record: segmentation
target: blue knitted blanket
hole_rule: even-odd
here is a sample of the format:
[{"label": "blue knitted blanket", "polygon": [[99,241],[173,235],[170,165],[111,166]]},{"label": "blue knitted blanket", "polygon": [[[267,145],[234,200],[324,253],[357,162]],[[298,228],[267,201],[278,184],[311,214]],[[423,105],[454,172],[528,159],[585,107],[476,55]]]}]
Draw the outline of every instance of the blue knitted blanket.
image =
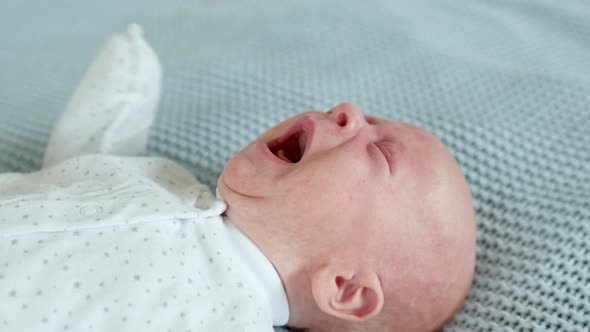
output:
[{"label": "blue knitted blanket", "polygon": [[59,1],[43,2],[6,0],[0,11],[0,172],[25,172],[39,170],[51,128],[84,72],[108,36],[135,21],[143,26],[146,38],[160,56],[164,70],[162,101],[146,154],[164,156],[180,163],[212,188],[227,159],[272,124],[306,109],[327,109],[342,101],[352,101],[369,113],[414,123],[435,133],[450,147],[469,179],[476,206],[478,230],[477,268],[474,283],[465,305],[445,327],[445,331],[590,331],[590,3],[586,1],[523,0],[363,1],[180,1]]}]

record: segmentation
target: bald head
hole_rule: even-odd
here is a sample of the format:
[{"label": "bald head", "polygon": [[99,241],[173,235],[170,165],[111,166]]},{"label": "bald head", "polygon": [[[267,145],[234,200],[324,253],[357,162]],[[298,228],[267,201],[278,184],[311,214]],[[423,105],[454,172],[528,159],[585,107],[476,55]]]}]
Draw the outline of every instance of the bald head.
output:
[{"label": "bald head", "polygon": [[404,193],[402,204],[407,208],[403,216],[412,222],[401,223],[397,220],[390,220],[397,232],[405,232],[404,238],[396,237],[397,243],[390,243],[390,261],[384,261],[383,271],[385,277],[386,306],[383,310],[402,331],[429,331],[438,328],[453,315],[463,302],[472,282],[475,262],[476,231],[473,206],[470,191],[460,167],[445,146],[435,137],[426,131],[408,125],[414,136],[414,141],[409,143],[415,153],[416,163],[417,184]]}]

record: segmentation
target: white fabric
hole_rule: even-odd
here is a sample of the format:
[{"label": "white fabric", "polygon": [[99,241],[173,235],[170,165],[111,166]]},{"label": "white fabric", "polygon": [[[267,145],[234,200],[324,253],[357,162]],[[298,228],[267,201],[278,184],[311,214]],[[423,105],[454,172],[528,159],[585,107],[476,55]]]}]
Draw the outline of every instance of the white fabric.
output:
[{"label": "white fabric", "polygon": [[55,126],[47,147],[43,167],[47,167],[69,158],[91,151],[97,153],[106,153],[120,155],[135,155],[144,151],[149,133],[149,128],[153,121],[160,96],[162,71],[159,61],[153,50],[142,37],[142,29],[133,23],[126,32],[113,35],[99,53],[87,71]]},{"label": "white fabric", "polygon": [[[141,153],[159,98],[159,62],[141,36],[141,28],[132,25],[128,32],[112,38],[85,76],[51,136],[44,164],[48,167],[37,172],[0,174],[0,320],[8,331],[272,331],[272,321],[285,322],[289,315],[283,312],[273,320],[274,306],[287,298],[277,285],[280,280],[272,265],[248,238],[226,224],[221,216],[226,207],[223,201],[215,198],[208,189],[177,163],[157,157],[124,157],[110,154]],[[136,71],[119,70],[116,63],[125,63]],[[117,86],[142,88],[117,92]],[[242,260],[244,249],[255,259]],[[274,280],[274,287],[265,288],[267,280]],[[108,75],[96,68],[111,68]]]},{"label": "white fabric", "polygon": [[71,159],[35,173],[0,175],[0,294],[1,298],[0,317],[8,331],[166,331],[170,328],[175,331],[272,331],[271,304],[259,284],[252,280],[250,269],[224,234],[227,230],[220,215],[226,206],[220,201],[209,202],[210,209],[194,208],[196,198],[209,189],[194,180],[188,172],[173,162],[153,157],[125,157],[102,155],[86,155]]}]

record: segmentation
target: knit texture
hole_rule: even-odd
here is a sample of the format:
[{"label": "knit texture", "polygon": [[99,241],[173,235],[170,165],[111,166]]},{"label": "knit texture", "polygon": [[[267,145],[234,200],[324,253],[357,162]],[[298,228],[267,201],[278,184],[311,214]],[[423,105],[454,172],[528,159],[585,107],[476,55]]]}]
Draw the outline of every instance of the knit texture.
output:
[{"label": "knit texture", "polygon": [[58,0],[49,2],[7,0],[0,12],[0,172],[27,172],[39,169],[51,128],[86,69],[110,33],[123,30],[131,21],[143,25],[145,37],[160,57],[164,72],[162,99],[146,152],[177,161],[213,189],[225,162],[244,145],[275,123],[307,109],[325,110],[343,101],[352,101],[368,113],[413,123],[431,131],[448,145],[469,179],[476,207],[478,231],[477,264],[474,283],[465,305],[446,326],[443,331],[590,331],[590,4],[586,1],[523,0],[497,1],[450,0],[436,1],[251,1],[113,1],[75,2]]}]

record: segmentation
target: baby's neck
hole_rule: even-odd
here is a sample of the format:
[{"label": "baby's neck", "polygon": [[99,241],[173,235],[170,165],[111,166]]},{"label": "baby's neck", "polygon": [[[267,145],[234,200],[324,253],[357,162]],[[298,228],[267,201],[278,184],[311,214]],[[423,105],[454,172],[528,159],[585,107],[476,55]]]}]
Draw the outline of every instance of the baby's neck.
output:
[{"label": "baby's neck", "polygon": [[310,271],[305,263],[297,259],[294,251],[273,250],[274,255],[267,256],[277,270],[285,288],[288,299],[290,312],[288,326],[298,328],[307,328],[319,325],[319,321],[325,319],[325,314],[318,308],[313,297],[311,287],[311,275]]},{"label": "baby's neck", "polygon": [[302,272],[288,273],[284,278],[280,270],[279,273],[286,291],[289,303],[290,313],[288,326],[302,328],[310,327],[316,310],[319,310],[314,302],[311,290],[310,279]]},{"label": "baby's neck", "polygon": [[255,222],[241,222],[231,215],[227,216],[249,239],[253,241],[256,245],[270,261],[278,273],[287,294],[289,306],[289,318],[288,325],[294,327],[303,328],[307,328],[314,325],[321,317],[322,313],[315,303],[311,289],[311,275],[309,267],[311,254],[306,251],[307,248],[299,248],[297,240],[291,241],[291,245],[286,246],[281,236],[277,236],[277,234],[269,234],[268,229],[261,227]]},{"label": "baby's neck", "polygon": [[309,271],[302,269],[298,271],[293,270],[285,278],[281,275],[288,297],[290,309],[290,316],[288,326],[296,328],[300,328],[312,332],[317,330],[322,331],[328,326],[336,326],[334,323],[339,320],[334,317],[327,315],[317,306],[312,294],[311,285],[311,276]]}]

